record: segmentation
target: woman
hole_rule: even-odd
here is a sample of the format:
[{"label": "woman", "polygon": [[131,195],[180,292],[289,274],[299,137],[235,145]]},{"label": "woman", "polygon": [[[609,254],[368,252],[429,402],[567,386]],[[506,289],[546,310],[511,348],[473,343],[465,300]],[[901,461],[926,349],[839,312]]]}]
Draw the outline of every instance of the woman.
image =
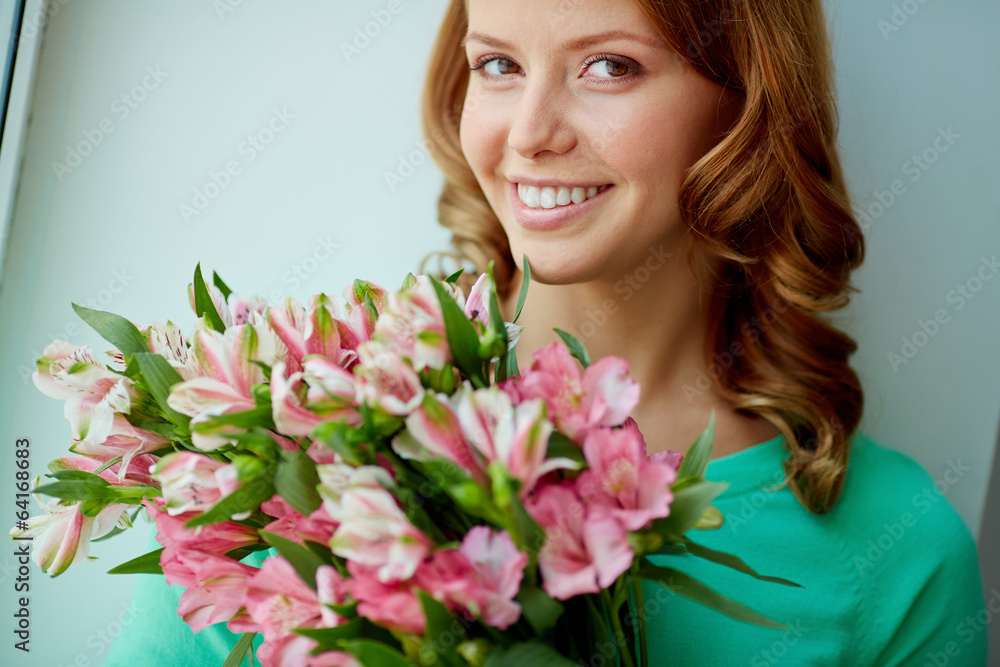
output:
[{"label": "woman", "polygon": [[[594,356],[624,356],[643,393],[634,415],[651,451],[686,450],[716,411],[715,446],[706,477],[731,484],[715,503],[727,518],[722,529],[690,535],[703,545],[737,555],[760,572],[792,579],[804,588],[779,587],[685,555],[653,558],[788,626],[781,631],[740,623],[653,584],[644,585],[640,617],[648,635],[651,665],[924,665],[961,656],[948,664],[985,665],[985,635],[965,623],[984,606],[973,537],[918,464],[857,432],[863,400],[860,382],[846,361],[857,345],[820,315],[846,305],[850,273],[863,260],[864,238],[851,213],[835,147],[836,125],[827,39],[819,0],[656,2],[649,0],[455,0],[449,8],[433,52],[424,96],[424,128],[446,180],[439,211],[459,254],[482,272],[492,258],[506,320],[511,318],[522,276],[521,255],[531,262],[532,287],[518,323],[526,325],[517,348],[521,367],[562,328],[575,333]],[[174,612],[181,590],[149,577],[141,579],[135,600],[146,610],[113,648],[105,665],[135,664],[137,655],[157,654],[148,664],[220,664],[237,638],[220,624],[193,635]],[[588,664],[607,664],[605,655],[594,655]]]},{"label": "woman", "polygon": [[986,635],[973,618],[985,606],[974,540],[954,509],[919,464],[857,432],[864,402],[859,379],[847,362],[857,343],[821,317],[847,304],[850,274],[864,259],[864,237],[853,218],[835,146],[837,128],[829,48],[820,0],[657,2],[650,0],[567,0],[563,2],[456,0],[451,4],[431,59],[424,100],[424,134],[437,138],[433,152],[447,179],[438,211],[460,254],[482,271],[492,258],[506,318],[511,318],[522,276],[521,255],[529,258],[533,280],[519,323],[526,325],[517,347],[521,367],[562,328],[580,337],[594,359],[611,353],[625,358],[643,393],[634,415],[650,451],[686,451],[716,410],[715,446],[706,477],[731,484],[715,503],[727,518],[723,529],[690,535],[698,543],[739,556],[756,570],[798,582],[801,590],[763,582],[693,557],[653,558],[788,626],[786,632],[741,623],[652,584],[645,586],[643,608],[652,665],[871,665],[986,664]]}]

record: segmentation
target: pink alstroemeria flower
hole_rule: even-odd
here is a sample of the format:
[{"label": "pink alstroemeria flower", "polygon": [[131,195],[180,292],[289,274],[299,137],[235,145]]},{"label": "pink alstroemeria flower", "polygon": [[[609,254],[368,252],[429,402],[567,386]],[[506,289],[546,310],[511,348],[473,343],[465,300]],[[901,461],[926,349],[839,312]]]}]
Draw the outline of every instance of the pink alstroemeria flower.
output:
[{"label": "pink alstroemeria flower", "polygon": [[634,555],[626,531],[619,521],[608,515],[596,515],[590,512],[570,485],[561,484],[542,487],[534,501],[526,503],[526,510],[546,532],[546,540],[537,558],[545,591],[554,598],[562,600],[585,593],[596,593],[609,586],[632,565]]},{"label": "pink alstroemeria flower", "polygon": [[167,584],[177,584],[187,588],[180,596],[177,613],[196,633],[207,626],[241,617],[250,620],[242,610],[244,595],[248,580],[258,572],[257,568],[239,562],[229,557],[214,555],[194,549],[175,550],[161,563]]},{"label": "pink alstroemeria flower", "polygon": [[377,573],[378,568],[366,566],[354,560],[349,560],[346,565],[351,576],[350,581],[350,596],[358,601],[357,610],[358,614],[385,628],[403,633],[422,634],[426,629],[426,620],[421,603],[417,597],[415,580],[411,578],[406,580],[383,582]]},{"label": "pink alstroemeria flower", "polygon": [[[232,326],[233,320],[227,300],[223,295],[220,289],[213,284],[207,282],[206,286],[211,299],[223,322],[227,327]],[[196,304],[194,282],[188,284],[188,288],[189,304],[194,315],[198,315]]]},{"label": "pink alstroemeria flower", "polygon": [[[90,541],[105,535],[116,527],[126,528],[131,526],[127,511],[131,505],[123,504],[110,504],[93,517],[84,516],[80,511],[81,503],[61,504],[58,499],[43,502],[41,494],[33,494],[44,514],[30,517],[24,529],[13,528],[8,532],[12,538],[29,538],[33,541],[31,559],[51,576],[58,576],[72,564],[87,561]],[[39,487],[40,477],[34,479],[34,487]]]},{"label": "pink alstroemeria flower", "polygon": [[490,625],[502,630],[517,621],[521,613],[521,607],[514,599],[519,590],[524,571],[529,559],[528,554],[518,550],[507,531],[494,531],[485,526],[474,526],[463,539],[460,552],[473,564],[479,575],[482,588],[487,594],[481,604],[482,617]]},{"label": "pink alstroemeria flower", "polygon": [[107,436],[102,442],[95,444],[82,440],[73,440],[69,450],[77,454],[100,459],[104,461],[120,456],[122,457],[121,466],[117,468],[120,481],[130,472],[133,465],[137,465],[142,475],[148,471],[148,463],[140,462],[149,458],[148,453],[161,449],[170,442],[169,439],[152,432],[133,426],[124,415],[117,413],[113,417],[111,427]]},{"label": "pink alstroemeria flower", "polygon": [[423,399],[424,389],[419,376],[413,368],[385,345],[375,341],[368,341],[359,346],[359,363],[353,368],[357,381],[357,401],[379,407],[388,414],[403,416],[407,415],[419,406]]},{"label": "pink alstroemeria flower", "polygon": [[419,563],[430,553],[431,540],[412,524],[396,503],[395,499],[386,489],[363,486],[351,486],[342,493],[339,504],[331,507],[331,514],[340,524],[329,544],[332,551],[339,556],[367,565],[377,566],[379,579],[383,582],[411,578]]},{"label": "pink alstroemeria flower", "polygon": [[372,282],[359,279],[355,279],[350,285],[345,286],[342,292],[345,302],[346,308],[349,309],[363,305],[365,301],[365,294],[370,297],[377,313],[383,312],[385,300],[388,295],[388,291],[380,286]]},{"label": "pink alstroemeria flower", "polygon": [[195,549],[220,556],[240,547],[259,544],[261,541],[256,528],[231,521],[225,521],[193,528],[186,528],[184,523],[200,514],[194,511],[172,517],[165,510],[165,502],[160,498],[151,500],[146,498],[143,503],[156,525],[156,539],[165,548],[161,556],[161,563],[174,552],[189,549]]},{"label": "pink alstroemeria flower", "polygon": [[[435,290],[429,277],[421,275],[407,288],[388,294],[384,310],[376,321],[372,339],[382,342],[396,355],[408,359],[415,370],[419,371],[427,368],[440,369],[451,360],[451,350],[447,341],[442,309]],[[465,307],[465,295],[452,283],[442,282],[444,288],[455,300],[460,308]]]},{"label": "pink alstroemeria flower", "polygon": [[[154,321],[139,329],[146,337],[150,351],[163,356],[174,369],[186,380],[196,377],[200,374],[200,369],[180,328],[168,320],[166,325]],[[124,357],[119,360],[124,364]]]},{"label": "pink alstroemeria flower", "polygon": [[628,365],[625,360],[612,356],[606,356],[588,366],[581,375],[578,363],[562,343],[552,343],[535,352],[532,365],[519,377],[510,379],[521,399],[541,398],[547,402],[550,417],[558,429],[577,443],[581,443],[587,431],[598,426],[616,426],[622,424],[639,402],[640,386],[628,376]]},{"label": "pink alstroemeria flower", "polygon": [[[268,305],[266,300],[258,296],[245,297],[235,293],[231,293],[228,298],[224,297],[220,289],[210,282],[206,286],[210,296],[226,328],[246,324],[261,324]],[[198,313],[196,306],[194,284],[189,282],[188,287],[189,304],[192,310],[197,316]]]},{"label": "pink alstroemeria flower", "polygon": [[320,481],[317,489],[323,501],[323,505],[331,517],[338,517],[342,512],[342,497],[345,491],[353,487],[364,487],[381,490],[392,487],[394,483],[393,477],[386,469],[379,465],[369,465],[353,466],[345,464],[338,454],[336,463],[317,465],[317,471]]},{"label": "pink alstroemeria flower", "polygon": [[[111,465],[97,475],[114,485],[123,487],[155,484],[152,478],[147,472],[150,466],[156,463],[156,457],[145,455],[132,459],[132,464],[125,473],[121,472],[125,465],[125,461],[120,461]],[[99,457],[91,456],[68,456],[52,460],[47,467],[53,472],[61,470],[78,470],[94,473],[114,456]]]},{"label": "pink alstroemeria flower", "polygon": [[[378,315],[383,312],[388,291],[373,283],[356,279],[351,285],[346,286],[342,292],[345,299],[345,316],[337,322],[340,330],[341,344],[344,349],[357,352],[361,343],[371,340],[375,327]],[[367,291],[375,308],[374,312],[365,305],[364,295]],[[357,362],[357,357],[344,367],[350,371]]]},{"label": "pink alstroemeria flower", "polygon": [[405,428],[392,441],[393,448],[403,458],[421,460],[437,457],[442,458],[462,468],[473,479],[485,487],[491,483],[486,468],[486,461],[467,441],[459,419],[449,402],[449,398],[446,394],[427,391],[421,405],[406,417]]},{"label": "pink alstroemeria flower", "polygon": [[673,495],[669,487],[676,479],[676,469],[665,463],[648,460],[646,453],[646,444],[638,428],[633,425],[615,429],[601,427],[588,431],[583,444],[583,451],[589,467],[576,480],[578,493],[587,501],[594,512],[606,512],[620,521],[628,531],[638,531],[653,519],[669,516]]},{"label": "pink alstroemeria flower", "polygon": [[[250,410],[256,407],[251,390],[252,386],[265,381],[264,370],[250,360],[258,360],[269,365],[275,363],[276,337],[264,326],[247,324],[227,329],[225,333],[204,329],[196,333],[192,350],[204,377],[198,377],[174,385],[167,400],[169,406],[180,413],[192,416],[191,427],[210,421],[212,416]],[[239,431],[236,427],[219,426],[210,433],[200,433],[192,428],[192,445],[204,451],[215,450],[233,441],[225,435]]]},{"label": "pink alstroemeria flower", "polygon": [[293,436],[308,436],[316,425],[328,421],[343,421],[352,426],[360,426],[362,419],[355,402],[356,390],[354,375],[321,356],[310,356],[305,359],[303,371],[293,373],[286,378],[286,366],[284,362],[278,362],[273,366],[271,376],[272,410],[275,423],[281,433]]},{"label": "pink alstroemeria flower", "polygon": [[[482,273],[472,288],[465,305],[464,312],[468,319],[481,323],[487,331],[490,326],[490,313],[489,309],[492,296],[495,292],[495,284],[489,277],[489,273]],[[512,350],[518,341],[523,327],[509,322],[504,323],[508,339],[508,351]]]},{"label": "pink alstroemeria flower", "polygon": [[580,464],[568,458],[545,459],[549,438],[554,426],[546,417],[546,406],[541,399],[527,400],[515,406],[507,393],[497,386],[473,390],[466,382],[452,398],[457,404],[456,412],[466,438],[485,458],[488,464],[498,460],[513,477],[521,482],[520,496],[527,497],[540,477],[555,469],[577,469]]},{"label": "pink alstroemeria flower", "polygon": [[528,561],[528,554],[518,551],[507,532],[495,533],[487,526],[474,526],[466,535],[459,549],[441,549],[418,567],[414,577],[417,586],[427,592],[451,610],[460,610],[470,618],[482,618],[488,625],[504,630],[517,621],[521,614],[521,607],[514,599],[518,592],[524,569]]},{"label": "pink alstroemeria flower", "polygon": [[289,505],[285,499],[276,494],[273,498],[261,504],[261,511],[275,519],[269,523],[261,530],[279,535],[304,546],[304,539],[325,545],[329,542],[337,526],[337,522],[330,516],[325,507],[321,506],[305,517]]},{"label": "pink alstroemeria flower", "polygon": [[360,665],[350,654],[334,652],[315,657],[307,655],[316,645],[316,641],[291,632],[296,628],[328,628],[342,624],[345,620],[326,605],[347,603],[348,584],[340,576],[336,569],[328,565],[320,566],[316,572],[316,592],[305,584],[288,562],[277,555],[264,560],[261,567],[247,582],[243,600],[250,621],[234,619],[227,624],[232,632],[262,632],[265,640],[256,653],[265,667],[284,667],[303,666],[307,667]]},{"label": "pink alstroemeria flower", "polygon": [[349,367],[358,354],[352,349],[344,349],[341,340],[341,330],[346,326],[337,317],[341,308],[339,300],[321,293],[310,297],[308,311],[295,298],[287,297],[284,306],[272,308],[267,311],[267,320],[271,328],[282,341],[288,350],[285,360],[290,375],[303,369],[303,360],[307,355],[316,354],[324,356],[332,363],[342,368]]},{"label": "pink alstroemeria flower", "polygon": [[139,398],[132,379],[109,370],[99,362],[91,349],[86,346],[75,346],[63,340],[55,340],[45,350],[42,357],[37,360],[37,368],[32,375],[33,384],[48,397],[65,400],[64,413],[72,427],[72,440],[91,446],[97,446],[107,438],[111,431],[115,414],[129,414],[133,400]]},{"label": "pink alstroemeria flower", "polygon": [[[173,516],[193,511],[202,513],[208,510],[223,498],[233,493],[242,483],[236,479],[235,469],[232,464],[222,462],[200,453],[188,451],[176,451],[164,456],[150,469],[150,473],[162,489],[162,496],[165,500],[167,513]],[[242,520],[248,518],[252,512],[247,511],[232,515],[233,520]]]}]

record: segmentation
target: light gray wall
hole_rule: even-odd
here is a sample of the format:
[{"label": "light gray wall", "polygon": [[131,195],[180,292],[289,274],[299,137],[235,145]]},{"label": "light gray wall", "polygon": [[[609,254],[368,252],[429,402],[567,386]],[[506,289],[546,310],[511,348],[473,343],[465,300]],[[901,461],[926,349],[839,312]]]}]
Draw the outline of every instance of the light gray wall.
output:
[{"label": "light gray wall", "polygon": [[[296,2],[65,0],[45,33],[23,173],[0,288],[0,438],[31,438],[33,473],[66,450],[69,432],[59,403],[40,394],[23,375],[53,337],[106,349],[98,337],[83,327],[69,303],[95,304],[139,322],[170,318],[187,328],[192,318],[184,289],[198,260],[240,291],[305,297],[321,290],[336,293],[353,277],[365,277],[394,288],[425,252],[444,245],[447,236],[435,225],[435,200],[442,178],[421,152],[417,103],[428,52],[446,2],[401,0],[395,15],[382,0],[351,3]],[[944,493],[997,558],[997,523],[982,519],[1000,417],[1000,352],[1000,280],[992,280],[960,308],[950,291],[977,275],[982,258],[1000,254],[1000,190],[995,186],[1000,135],[995,122],[1000,76],[992,30],[1000,23],[997,3],[967,0],[894,3],[917,10],[884,37],[878,21],[893,21],[893,1],[829,0],[840,100],[842,158],[859,210],[871,208],[898,179],[896,200],[868,220],[868,257],[854,281],[863,291],[839,320],[861,343],[853,363],[863,379],[869,402],[861,427],[877,440],[914,457],[938,480],[952,467],[968,468]],[[55,581],[32,569],[33,653],[25,664],[6,641],[0,648],[1,664],[98,665],[129,601],[132,579],[103,575],[108,568],[141,552],[146,527],[92,548],[99,561],[70,568]],[[185,222],[179,209],[233,160],[240,170],[200,214]],[[941,309],[948,318],[908,362],[894,369],[887,358]],[[270,124],[276,108],[294,116],[252,160],[244,141]],[[933,150],[940,129],[959,135],[914,182],[910,156]],[[373,19],[373,11],[391,19],[350,61],[341,50]],[[11,548],[0,551],[1,614],[10,619],[13,557]],[[101,141],[71,172],[57,174],[53,165],[89,136]],[[12,456],[0,462],[0,497],[12,498]],[[408,173],[408,161],[417,166],[391,189],[385,172]],[[121,95],[146,98],[128,108]]]}]

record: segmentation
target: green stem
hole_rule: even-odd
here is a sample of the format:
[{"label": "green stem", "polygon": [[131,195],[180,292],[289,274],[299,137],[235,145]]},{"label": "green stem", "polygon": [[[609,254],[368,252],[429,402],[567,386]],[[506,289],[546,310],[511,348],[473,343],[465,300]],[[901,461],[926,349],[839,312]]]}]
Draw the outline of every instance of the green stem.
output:
[{"label": "green stem", "polygon": [[635,600],[635,606],[636,612],[633,626],[639,635],[640,649],[640,654],[639,659],[641,667],[648,667],[648,657],[646,631],[643,596],[641,580],[638,576],[638,559],[633,564],[629,577]]},{"label": "green stem", "polygon": [[611,617],[614,633],[615,642],[618,644],[621,658],[621,663],[623,667],[636,667],[631,654],[632,652],[629,646],[618,615],[617,610],[612,602],[611,596],[607,589],[602,589],[601,595]]}]

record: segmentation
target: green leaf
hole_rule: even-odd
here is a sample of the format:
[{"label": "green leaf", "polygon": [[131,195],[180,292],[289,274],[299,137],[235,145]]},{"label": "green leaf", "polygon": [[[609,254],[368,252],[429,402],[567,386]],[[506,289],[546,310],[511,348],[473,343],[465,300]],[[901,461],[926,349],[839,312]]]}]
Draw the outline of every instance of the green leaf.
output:
[{"label": "green leaf", "polygon": [[672,568],[655,566],[647,559],[640,567],[640,577],[649,581],[658,583],[699,603],[741,621],[765,627],[787,630],[787,626],[781,624],[717,593],[707,586],[687,574]]},{"label": "green leaf", "polygon": [[702,516],[705,510],[717,496],[728,488],[728,483],[701,480],[674,492],[674,498],[670,505],[670,514],[666,517],[654,520],[652,524],[652,530],[662,536],[665,542],[676,542],[681,540],[684,534],[694,526]]},{"label": "green leaf", "polygon": [[611,652],[610,658],[614,664],[622,664],[621,655],[621,647],[615,639],[615,635],[612,629],[612,621],[610,615],[616,613],[612,606],[611,598],[607,588],[599,595],[584,595],[587,612],[586,619],[590,647],[607,647]]},{"label": "green leaf", "polygon": [[223,667],[239,667],[242,663],[247,654],[253,655],[253,648],[252,643],[257,633],[243,633],[240,639],[236,644],[223,664]]},{"label": "green leaf", "polygon": [[558,653],[555,649],[548,645],[537,641],[530,641],[515,644],[505,649],[498,649],[492,653],[485,663],[485,667],[507,667],[511,665],[522,665],[534,667],[576,667],[576,663]]},{"label": "green leaf", "polygon": [[160,556],[164,549],[160,548],[119,565],[108,571],[109,574],[135,574],[139,573],[154,574],[164,574],[160,565]]},{"label": "green leaf", "polygon": [[272,434],[265,429],[258,427],[254,427],[251,431],[240,433],[234,433],[226,434],[226,437],[237,441],[239,449],[247,452],[251,452],[266,461],[272,462],[277,461],[279,451],[281,451]]},{"label": "green leaf", "polygon": [[220,332],[224,332],[226,327],[212,299],[205,282],[200,269],[200,263],[197,263],[194,278],[195,306],[196,313],[199,317],[204,316],[208,325]]},{"label": "green leaf", "polygon": [[328,564],[319,556],[309,549],[282,536],[262,530],[258,533],[268,544],[276,549],[281,556],[291,564],[301,579],[313,589],[317,589],[315,574],[320,566]]},{"label": "green leaf", "polygon": [[331,648],[335,648],[341,640],[357,638],[361,636],[362,629],[365,619],[358,618],[334,627],[326,628],[296,628],[292,630],[295,633],[314,639],[322,645]]},{"label": "green leaf", "polygon": [[515,312],[512,323],[516,323],[521,311],[527,295],[531,272],[529,263],[526,254],[523,254],[522,264],[523,268],[523,277]]},{"label": "green leaf", "polygon": [[167,402],[172,386],[183,382],[183,378],[169,363],[163,356],[148,351],[134,355],[144,379],[165,417],[176,425],[187,427],[191,418],[172,409]]},{"label": "green leaf", "polygon": [[272,469],[267,469],[264,473],[255,478],[242,483],[234,492],[220,500],[205,512],[187,521],[184,527],[189,528],[230,520],[232,515],[244,512],[257,510],[261,504],[274,496],[273,473]]},{"label": "green leaf", "polygon": [[491,284],[489,304],[490,323],[491,327],[496,333],[497,338],[503,342],[503,350],[506,351],[509,341],[504,320],[500,311],[496,286],[496,283],[493,276],[493,265],[494,261],[490,260],[488,268],[489,279]]},{"label": "green leaf", "polygon": [[684,456],[676,478],[681,479],[691,476],[703,478],[710,458],[714,440],[715,410],[712,409],[708,425]]},{"label": "green leaf", "polygon": [[150,350],[144,336],[132,322],[118,315],[102,311],[91,309],[72,303],[73,311],[99,334],[125,355],[130,356],[142,352],[149,352]]},{"label": "green leaf", "polygon": [[517,349],[515,344],[515,348],[510,350],[507,356],[507,377],[510,378],[519,376],[519,372],[515,350]]},{"label": "green leaf", "polygon": [[[137,428],[149,431],[168,439],[175,437],[175,429],[176,425],[172,423],[164,421],[150,421],[145,421],[131,422]],[[137,361],[136,365],[138,369]]]},{"label": "green leaf", "polygon": [[122,460],[122,456],[117,456],[110,459],[103,464],[97,469],[95,471],[94,475],[99,475],[99,473],[103,472],[109,468]]},{"label": "green leaf", "polygon": [[[341,456],[348,465],[355,467],[366,464],[368,462],[364,454],[356,444],[353,435],[361,432],[343,422],[328,421],[317,424],[309,434],[312,439],[323,443],[333,451]],[[368,409],[362,404],[362,412]]]},{"label": "green leaf", "polygon": [[417,595],[422,607],[426,620],[426,628],[421,646],[421,656],[427,656],[430,662],[447,667],[463,667],[467,664],[457,651],[457,645],[467,638],[464,628],[444,606],[424,591],[418,590]]},{"label": "green leaf", "polygon": [[352,653],[364,666],[393,667],[417,667],[400,652],[380,642],[362,639],[341,641],[342,650]]},{"label": "green leaf", "polygon": [[255,544],[242,547],[239,547],[226,552],[226,556],[235,560],[242,562],[244,558],[259,551],[264,551],[269,549],[268,546],[261,544]]},{"label": "green leaf", "polygon": [[[89,481],[107,486],[111,483],[105,480],[95,473],[74,469],[57,469],[52,472],[50,476],[60,481],[65,481],[78,480]],[[49,462],[50,471],[51,467],[56,461]]]},{"label": "green leaf", "polygon": [[461,276],[465,269],[464,266],[448,276],[444,281],[452,284],[456,283],[460,276]]},{"label": "green leaf", "polygon": [[559,458],[567,458],[586,466],[586,461],[581,446],[573,441],[561,432],[553,430],[550,436],[545,457],[546,459]]},{"label": "green leaf", "polygon": [[111,503],[110,499],[105,498],[103,499],[93,499],[84,501],[80,503],[79,510],[82,515],[88,517],[95,517],[105,508]]},{"label": "green leaf", "polygon": [[222,279],[217,272],[213,271],[213,282],[215,286],[219,289],[223,296],[227,301],[232,291],[226,284]]},{"label": "green leaf", "polygon": [[564,608],[562,604],[550,596],[541,588],[534,586],[523,586],[516,597],[521,606],[523,616],[537,635],[543,636],[553,629],[564,612]]},{"label": "green leaf", "polygon": [[546,539],[546,533],[528,513],[519,498],[515,495],[511,501],[513,512],[513,522],[517,533],[521,539],[520,550],[528,552],[529,558],[528,569],[533,572],[536,564],[538,555]]},{"label": "green leaf", "polygon": [[513,353],[509,351],[500,357],[500,358],[494,365],[494,384],[499,384],[505,381],[508,377],[507,373],[509,364],[508,357]]},{"label": "green leaf", "polygon": [[457,367],[479,387],[487,387],[487,380],[483,372],[483,361],[478,357],[479,337],[475,327],[468,319],[451,296],[435,278],[429,277],[440,302],[446,330],[447,340],[452,352]]},{"label": "green leaf", "polygon": [[274,430],[273,415],[272,408],[263,406],[244,411],[209,416],[210,420],[191,427],[192,432],[207,433],[214,432],[219,425],[229,425],[247,429],[257,426]]},{"label": "green leaf", "polygon": [[689,553],[705,559],[731,568],[749,575],[761,580],[801,588],[805,587],[789,580],[778,577],[761,575],[751,568],[741,559],[734,555],[714,550],[695,543],[685,538],[684,543]]},{"label": "green leaf", "polygon": [[283,460],[279,463],[274,482],[276,492],[280,495],[298,512],[304,516],[308,516],[322,505],[322,500],[316,488],[320,482],[315,464],[309,456],[302,452],[294,452],[283,450],[281,454]]},{"label": "green leaf", "polygon": [[119,526],[115,526],[111,531],[104,535],[98,538],[92,539],[91,542],[98,542],[106,540],[111,538],[120,533],[125,532],[129,528],[122,528]]},{"label": "green leaf", "polygon": [[572,356],[580,361],[584,368],[588,367],[591,362],[589,355],[584,345],[573,335],[561,329],[555,328],[553,329],[563,340]]},{"label": "green leaf", "polygon": [[102,484],[84,480],[66,480],[42,485],[34,489],[34,493],[56,497],[69,502],[87,501],[95,499],[113,499],[118,497],[117,489],[106,482]]}]

